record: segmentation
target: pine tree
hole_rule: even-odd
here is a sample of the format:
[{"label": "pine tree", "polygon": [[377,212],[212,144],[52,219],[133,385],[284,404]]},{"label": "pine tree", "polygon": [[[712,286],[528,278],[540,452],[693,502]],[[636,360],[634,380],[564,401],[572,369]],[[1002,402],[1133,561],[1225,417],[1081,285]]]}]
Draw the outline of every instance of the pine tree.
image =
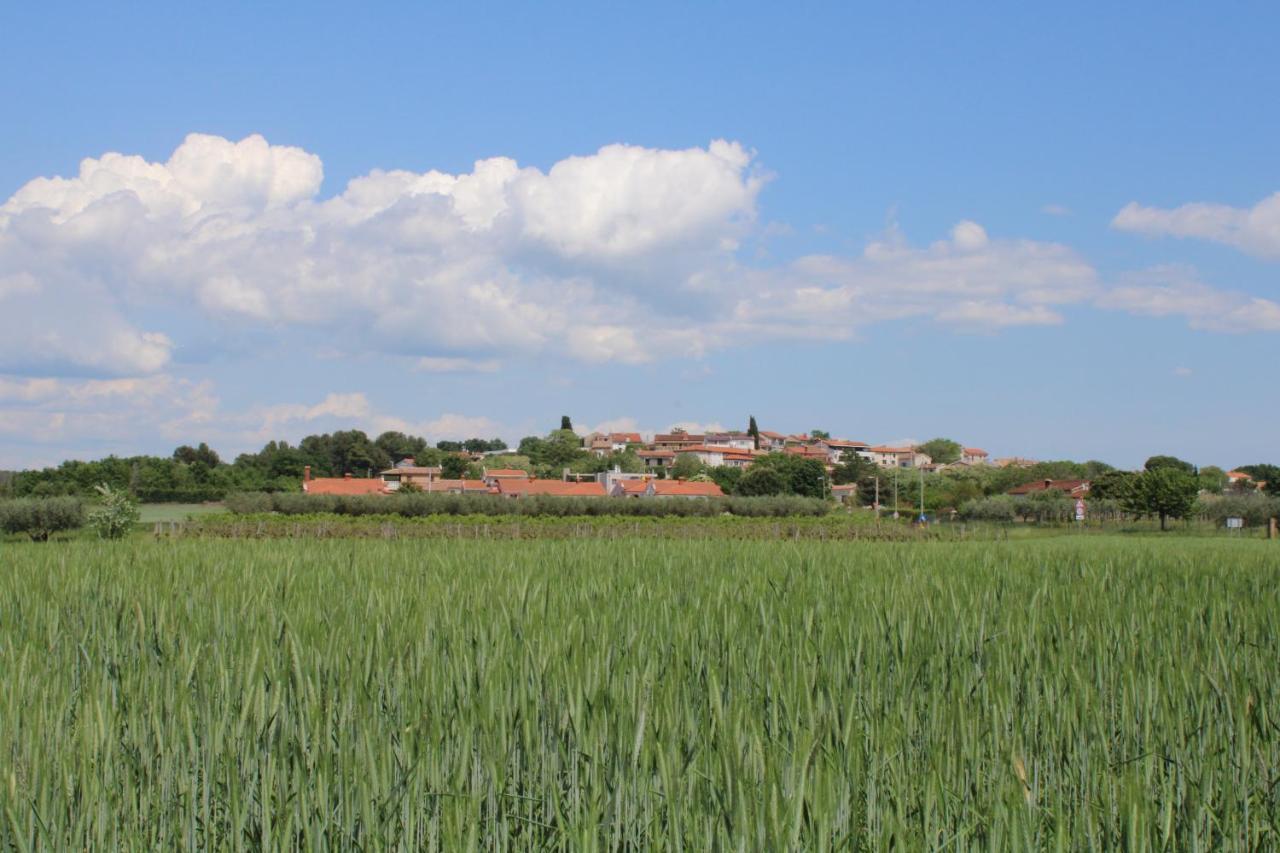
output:
[{"label": "pine tree", "polygon": [[757,423],[753,415],[749,417],[748,435],[752,437],[754,441],[754,446],[757,451],[760,447],[760,435]]}]

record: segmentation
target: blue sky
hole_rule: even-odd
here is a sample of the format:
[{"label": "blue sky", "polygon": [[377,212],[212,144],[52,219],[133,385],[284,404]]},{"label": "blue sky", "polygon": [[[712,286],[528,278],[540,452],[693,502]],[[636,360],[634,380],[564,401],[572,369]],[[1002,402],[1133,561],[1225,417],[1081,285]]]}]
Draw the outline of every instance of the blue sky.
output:
[{"label": "blue sky", "polygon": [[784,11],[770,4],[347,6],[314,3],[270,6],[5,7],[0,13],[0,99],[6,142],[0,164],[0,468],[110,453],[159,452],[204,439],[226,454],[331,428],[408,429],[435,439],[475,432],[517,439],[573,415],[576,425],[661,430],[677,423],[817,429],[872,442],[946,435],[1005,456],[1096,458],[1130,466],[1159,451],[1226,466],[1277,458],[1274,365],[1280,352],[1280,176],[1275,4],[984,5],[812,6]]}]

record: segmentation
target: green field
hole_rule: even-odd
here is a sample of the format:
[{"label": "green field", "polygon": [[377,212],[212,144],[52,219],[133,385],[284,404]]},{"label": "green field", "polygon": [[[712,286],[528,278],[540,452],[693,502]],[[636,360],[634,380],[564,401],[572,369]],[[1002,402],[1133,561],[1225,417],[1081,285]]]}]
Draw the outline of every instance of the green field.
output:
[{"label": "green field", "polygon": [[209,503],[181,504],[170,503],[166,504],[144,504],[139,507],[140,513],[139,522],[143,524],[153,524],[159,522],[179,522],[192,518],[198,518],[226,513],[226,509],[221,504]]},{"label": "green field", "polygon": [[199,540],[6,544],[0,552],[0,839],[6,849],[651,849],[1275,849],[1280,846],[1280,547],[1271,542],[1090,536],[1006,542],[491,541],[299,541]]}]

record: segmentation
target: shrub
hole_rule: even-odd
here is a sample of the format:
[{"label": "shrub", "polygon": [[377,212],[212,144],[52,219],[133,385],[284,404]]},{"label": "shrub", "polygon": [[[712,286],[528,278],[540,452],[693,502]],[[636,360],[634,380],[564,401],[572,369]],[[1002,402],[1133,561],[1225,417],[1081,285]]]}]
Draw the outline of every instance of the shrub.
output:
[{"label": "shrub", "polygon": [[1280,500],[1261,493],[1233,495],[1216,498],[1204,499],[1198,504],[1196,514],[1219,525],[1224,525],[1227,518],[1236,517],[1242,518],[1247,526],[1265,526],[1271,517],[1280,517]]},{"label": "shrub", "polygon": [[243,493],[229,496],[225,505],[235,514],[275,512],[284,515],[304,515],[328,513],[350,516],[396,515],[407,517],[480,515],[484,516],[573,517],[615,516],[634,517],[714,517],[724,514],[751,517],[820,516],[830,512],[832,506],[825,500],[792,496],[719,498],[715,499],[635,499],[535,496],[513,499],[492,495],[469,495],[425,493],[349,496],[310,495],[293,493]]},{"label": "shrub", "polygon": [[0,529],[7,533],[25,533],[34,541],[47,541],[53,533],[78,528],[84,524],[83,505],[79,499],[72,497],[54,497],[50,498],[31,498],[7,501],[0,504]]},{"label": "shrub", "polygon": [[139,519],[138,505],[126,491],[113,489],[105,483],[97,486],[96,490],[101,497],[101,504],[88,516],[89,523],[103,539],[118,540],[127,536]]}]

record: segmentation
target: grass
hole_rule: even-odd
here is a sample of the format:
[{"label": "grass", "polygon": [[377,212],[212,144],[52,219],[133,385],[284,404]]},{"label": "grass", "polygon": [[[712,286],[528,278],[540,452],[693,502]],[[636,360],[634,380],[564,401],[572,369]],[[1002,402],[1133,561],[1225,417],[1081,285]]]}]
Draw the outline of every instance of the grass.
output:
[{"label": "grass", "polygon": [[0,843],[13,848],[602,849],[888,849],[1272,849],[1280,845],[1280,637],[1280,548],[1269,542],[1088,536],[1023,542],[442,541],[414,542],[195,540],[5,545],[0,594]]},{"label": "grass", "polygon": [[183,504],[176,503],[172,504],[140,504],[140,523],[150,525],[162,522],[177,522],[184,521],[190,518],[198,518],[213,515],[223,514],[227,512],[226,508],[220,504]]}]

